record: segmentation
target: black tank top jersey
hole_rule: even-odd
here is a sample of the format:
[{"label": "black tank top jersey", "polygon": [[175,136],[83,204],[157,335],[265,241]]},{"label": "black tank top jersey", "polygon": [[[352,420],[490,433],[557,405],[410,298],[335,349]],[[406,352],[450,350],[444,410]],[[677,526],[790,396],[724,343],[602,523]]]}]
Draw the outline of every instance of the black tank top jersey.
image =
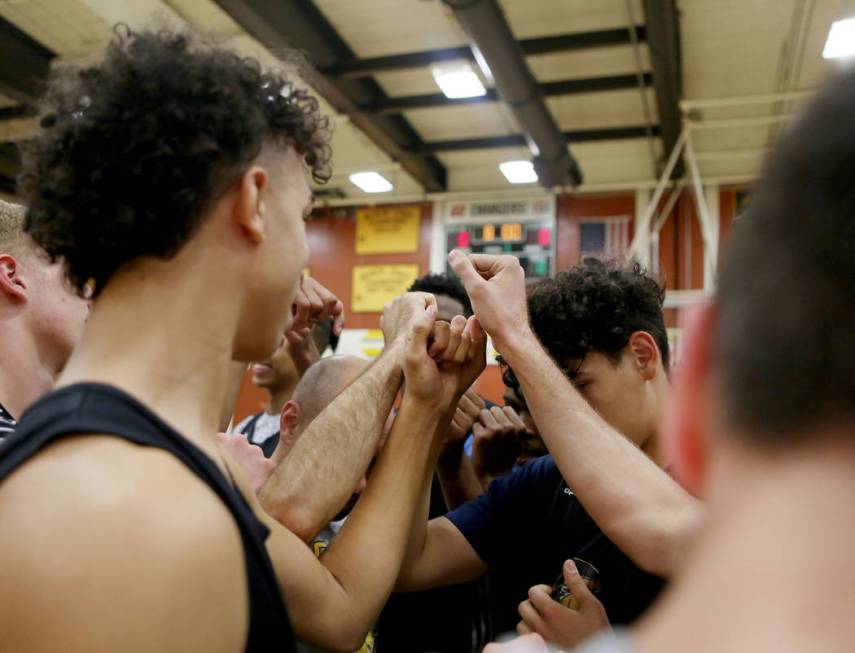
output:
[{"label": "black tank top jersey", "polygon": [[109,435],[141,445],[155,447],[168,451],[211,488],[231,513],[240,531],[246,567],[249,601],[249,630],[245,650],[249,653],[272,651],[289,653],[295,651],[295,640],[288,615],[265,544],[270,531],[255,515],[242,495],[235,489],[209,457],[170,427],[142,404],[117,388],[100,384],[85,383],[65,387],[42,398],[28,410],[18,424],[15,434],[0,444],[0,483],[16,469],[48,445],[65,437],[87,434]]}]

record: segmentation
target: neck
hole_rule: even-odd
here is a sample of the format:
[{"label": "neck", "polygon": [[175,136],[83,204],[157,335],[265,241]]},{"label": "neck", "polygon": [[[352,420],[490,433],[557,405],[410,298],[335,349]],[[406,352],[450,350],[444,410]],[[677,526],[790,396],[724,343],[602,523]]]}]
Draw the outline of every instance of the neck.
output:
[{"label": "neck", "polygon": [[213,302],[210,296],[211,280],[187,271],[171,270],[164,264],[148,264],[140,269],[117,273],[95,302],[89,317],[83,338],[73,354],[59,380],[60,385],[88,381],[101,382],[119,387],[145,404],[185,437],[217,459],[215,434],[219,431],[219,420],[229,387],[229,373],[233,340],[238,320],[235,308],[240,303],[224,284],[219,296],[232,298],[230,302]]},{"label": "neck", "polygon": [[280,415],[285,404],[290,399],[296,384],[296,379],[295,382],[286,384],[281,387],[268,389],[268,399],[265,410],[268,415]]},{"label": "neck", "polygon": [[667,379],[661,375],[653,380],[650,416],[648,422],[648,436],[641,442],[640,449],[661,468],[667,468],[671,462],[667,450],[661,443],[661,429],[662,419],[670,390],[670,385]]},{"label": "neck", "polygon": [[705,526],[683,575],[650,615],[641,624],[637,633],[637,650],[643,653],[655,651],[666,653],[690,650],[701,653],[748,649],[757,653],[807,650],[848,651],[855,640],[855,621],[851,620],[852,590],[855,585],[855,567],[850,563],[855,540],[852,506],[855,502],[855,447],[842,441],[831,441],[783,454],[766,452],[732,464],[732,457],[712,475],[710,503]]},{"label": "neck", "polygon": [[51,389],[55,381],[56,372],[49,365],[39,351],[35,339],[20,318],[4,320],[2,327],[3,338],[0,342],[0,402],[15,419],[19,419],[25,410],[41,396]]}]

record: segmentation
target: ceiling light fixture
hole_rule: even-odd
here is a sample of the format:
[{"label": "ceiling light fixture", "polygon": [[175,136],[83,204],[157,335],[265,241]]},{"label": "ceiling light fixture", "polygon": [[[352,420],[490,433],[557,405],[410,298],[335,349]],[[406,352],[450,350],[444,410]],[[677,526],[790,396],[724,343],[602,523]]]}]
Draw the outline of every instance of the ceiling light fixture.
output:
[{"label": "ceiling light fixture", "polygon": [[510,183],[519,184],[530,183],[538,181],[538,176],[534,169],[532,162],[523,160],[509,161],[498,164],[502,173]]},{"label": "ceiling light fixture", "polygon": [[393,190],[393,185],[384,177],[375,171],[365,171],[356,173],[349,175],[349,180],[363,191],[367,193],[381,193]]},{"label": "ceiling light fixture", "polygon": [[822,54],[823,58],[827,59],[847,57],[855,55],[855,17],[834,21],[833,22],[826,41]]},{"label": "ceiling light fixture", "polygon": [[486,94],[486,90],[478,76],[468,63],[449,65],[445,64],[432,66],[431,70],[435,81],[446,97],[450,99],[455,99],[482,96]]}]

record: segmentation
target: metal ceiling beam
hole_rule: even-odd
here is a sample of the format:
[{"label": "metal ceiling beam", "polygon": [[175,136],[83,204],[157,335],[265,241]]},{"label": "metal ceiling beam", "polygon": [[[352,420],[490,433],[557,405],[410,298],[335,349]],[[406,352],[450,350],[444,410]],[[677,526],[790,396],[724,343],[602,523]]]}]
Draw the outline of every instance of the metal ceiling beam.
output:
[{"label": "metal ceiling beam", "polygon": [[548,188],[556,186],[576,186],[582,182],[582,172],[572,156],[553,116],[546,103],[542,92],[526,61],[523,50],[515,39],[504,13],[496,0],[443,0],[451,9],[466,34],[473,54],[487,79],[493,81],[497,90],[523,131],[541,185]]},{"label": "metal ceiling beam", "polygon": [[[487,94],[478,97],[450,99],[441,93],[410,96],[390,97],[382,101],[362,107],[364,110],[382,114],[399,113],[406,110],[466,105],[501,101],[495,89],[487,89]],[[637,88],[638,80],[635,74],[556,81],[539,84],[542,93],[546,96],[559,96],[594,92]],[[652,83],[652,75],[646,72],[643,77],[646,87]]]},{"label": "metal ceiling beam", "polygon": [[316,69],[325,69],[355,58],[354,54],[325,17],[310,0],[215,0],[241,27],[274,53],[294,49],[303,52],[316,68],[306,68],[305,75],[308,82],[338,111],[347,115],[353,125],[359,129],[393,160],[399,162],[429,193],[445,190],[447,183],[447,171],[436,158],[415,153],[422,149],[423,141],[407,121],[400,115],[386,116],[369,114],[361,110],[360,106],[385,99],[386,95],[377,83],[369,79],[333,79],[325,77]]},{"label": "metal ceiling beam", "polygon": [[[426,142],[424,151],[433,152],[441,152],[525,146],[526,140],[523,134],[513,134],[508,135]],[[635,126],[564,131],[560,134],[567,142],[572,143],[643,138],[646,136],[646,129],[644,125]],[[660,132],[658,124],[652,128],[653,135],[658,136]]]},{"label": "metal ceiling beam", "polygon": [[[436,63],[464,59],[474,61],[474,55],[468,46],[422,51],[340,62],[334,66],[322,69],[323,73],[330,76],[353,77],[370,76],[377,73],[426,67]],[[631,44],[628,30],[621,28],[579,33],[573,33],[519,40],[519,44],[526,56],[541,55],[583,49]],[[642,24],[636,27],[639,40],[645,39],[646,31]]]},{"label": "metal ceiling beam", "polygon": [[38,96],[50,70],[50,62],[56,55],[9,22],[0,16],[0,93],[23,103],[27,102]]},{"label": "metal ceiling beam", "polygon": [[[679,104],[682,93],[682,65],[679,24],[679,15],[675,0],[643,0],[647,38],[653,75],[659,119],[665,156],[668,156],[677,144],[682,130],[681,113]],[[672,174],[672,178],[680,178],[684,172],[682,158],[677,161]]]}]

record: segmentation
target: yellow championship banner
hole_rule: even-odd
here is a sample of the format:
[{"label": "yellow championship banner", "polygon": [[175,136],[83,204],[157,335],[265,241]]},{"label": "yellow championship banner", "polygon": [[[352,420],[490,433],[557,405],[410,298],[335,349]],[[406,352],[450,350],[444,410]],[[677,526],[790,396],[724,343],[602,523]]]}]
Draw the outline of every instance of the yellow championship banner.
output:
[{"label": "yellow championship banner", "polygon": [[389,265],[357,265],[352,268],[352,293],[351,310],[355,313],[378,313],[382,311],[385,304],[406,291],[419,274],[419,266],[415,264],[391,264]]},{"label": "yellow championship banner", "polygon": [[356,213],[356,235],[355,250],[357,255],[393,253],[414,253],[418,251],[421,208],[417,206],[411,207],[375,207],[358,209]]}]

